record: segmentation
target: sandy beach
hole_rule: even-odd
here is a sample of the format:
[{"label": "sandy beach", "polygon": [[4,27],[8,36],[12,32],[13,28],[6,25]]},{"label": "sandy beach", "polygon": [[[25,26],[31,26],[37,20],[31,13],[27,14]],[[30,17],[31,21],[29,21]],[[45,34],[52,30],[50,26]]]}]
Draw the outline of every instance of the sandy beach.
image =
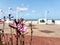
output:
[{"label": "sandy beach", "polygon": [[[35,21],[33,21],[32,24],[33,25],[32,28],[33,32],[33,36],[37,36],[50,37],[60,37],[60,25],[52,24],[47,24],[49,25],[43,24],[39,24]],[[10,24],[6,23],[4,27],[5,34],[6,33],[11,33],[11,29],[12,29],[12,33],[15,34],[15,29],[13,29],[8,26]],[[29,26],[29,23],[32,21],[28,21],[24,24],[28,27],[26,28],[28,29],[25,31],[29,33],[25,35],[31,35],[31,30]],[[3,27],[3,24],[0,24],[0,29],[4,28]]]},{"label": "sandy beach", "polygon": [[[25,22],[26,27],[27,26],[27,29],[25,33],[27,33],[27,34],[25,34],[25,38],[24,38],[25,39],[24,42],[25,42],[25,45],[30,45],[30,41],[31,41],[31,45],[37,45],[38,44],[38,45],[60,45],[59,41],[60,42],[60,25],[56,25],[56,24],[47,24],[47,25],[46,24],[38,24],[38,22],[34,21],[32,22],[32,30],[33,30],[32,41],[31,41],[31,30],[29,26],[29,23],[31,23],[31,21],[27,21],[27,22]],[[4,41],[6,45],[12,45],[13,44],[13,45],[16,45],[16,35],[15,34],[16,34],[16,30],[9,27],[9,23],[5,23],[5,26],[4,26],[5,39]],[[0,29],[3,29],[3,24],[0,24]],[[18,43],[20,45],[20,37],[18,37],[19,40],[18,40]],[[0,44],[2,45],[1,42],[2,39],[0,38]],[[12,36],[11,34],[13,34]],[[11,40],[11,39],[13,39]],[[1,31],[0,31],[1,32]],[[27,32],[28,32],[28,33]]]}]

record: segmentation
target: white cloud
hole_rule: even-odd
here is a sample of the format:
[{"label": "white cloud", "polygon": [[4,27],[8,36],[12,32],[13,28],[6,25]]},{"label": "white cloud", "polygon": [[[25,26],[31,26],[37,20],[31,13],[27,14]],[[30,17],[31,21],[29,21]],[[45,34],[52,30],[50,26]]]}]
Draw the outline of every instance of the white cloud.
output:
[{"label": "white cloud", "polygon": [[27,11],[28,9],[29,8],[25,8],[17,7],[17,9],[16,7],[17,11]]}]

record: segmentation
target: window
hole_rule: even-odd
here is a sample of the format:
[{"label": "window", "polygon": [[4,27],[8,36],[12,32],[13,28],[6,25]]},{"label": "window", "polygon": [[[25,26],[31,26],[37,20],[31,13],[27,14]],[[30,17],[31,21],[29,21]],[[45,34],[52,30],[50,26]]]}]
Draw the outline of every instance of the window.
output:
[{"label": "window", "polygon": [[40,20],[41,23],[45,23],[45,20]]}]

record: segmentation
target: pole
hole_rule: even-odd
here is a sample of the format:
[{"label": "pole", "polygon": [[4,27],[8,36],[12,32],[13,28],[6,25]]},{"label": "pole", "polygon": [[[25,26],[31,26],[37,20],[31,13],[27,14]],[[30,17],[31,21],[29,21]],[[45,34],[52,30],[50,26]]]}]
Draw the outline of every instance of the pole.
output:
[{"label": "pole", "polygon": [[48,12],[49,11],[45,10],[45,14],[46,24],[47,22],[47,16]]},{"label": "pole", "polygon": [[32,21],[30,24],[31,32],[31,34],[30,45],[32,44],[32,37],[33,33],[32,26]]}]

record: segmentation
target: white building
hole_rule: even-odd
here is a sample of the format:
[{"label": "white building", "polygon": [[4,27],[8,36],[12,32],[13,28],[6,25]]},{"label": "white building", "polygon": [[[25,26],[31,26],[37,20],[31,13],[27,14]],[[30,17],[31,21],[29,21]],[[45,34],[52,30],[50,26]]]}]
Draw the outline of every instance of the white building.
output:
[{"label": "white building", "polygon": [[48,20],[41,18],[39,20],[38,18],[38,23],[41,24],[60,24],[60,20],[55,20],[54,19],[55,23],[51,20]]},{"label": "white building", "polygon": [[41,24],[46,24],[47,20],[46,22],[46,19],[42,18],[40,19],[38,19],[38,23]]}]

